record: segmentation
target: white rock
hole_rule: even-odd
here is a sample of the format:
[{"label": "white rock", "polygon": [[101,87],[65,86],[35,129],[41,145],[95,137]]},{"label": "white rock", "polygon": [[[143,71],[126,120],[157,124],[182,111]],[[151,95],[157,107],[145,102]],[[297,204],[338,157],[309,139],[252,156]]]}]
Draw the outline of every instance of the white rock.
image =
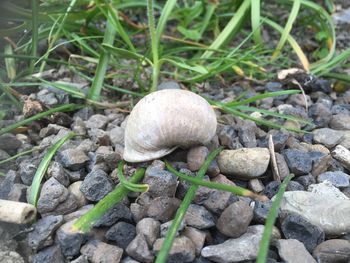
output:
[{"label": "white rock", "polygon": [[346,169],[350,170],[350,152],[348,149],[341,145],[337,145],[333,151],[332,152],[332,156],[340,162]]},{"label": "white rock", "polygon": [[293,263],[316,263],[316,261],[310,254],[306,249],[304,245],[299,241],[295,239],[280,239],[279,241],[278,239],[276,246],[278,249],[279,254],[281,258],[282,258],[284,262]]},{"label": "white rock", "polygon": [[332,198],[344,200],[349,200],[349,198],[344,194],[336,187],[332,185],[332,183],[328,181],[324,181],[324,182],[316,184],[312,184],[308,187],[308,191],[313,193],[318,194]]}]

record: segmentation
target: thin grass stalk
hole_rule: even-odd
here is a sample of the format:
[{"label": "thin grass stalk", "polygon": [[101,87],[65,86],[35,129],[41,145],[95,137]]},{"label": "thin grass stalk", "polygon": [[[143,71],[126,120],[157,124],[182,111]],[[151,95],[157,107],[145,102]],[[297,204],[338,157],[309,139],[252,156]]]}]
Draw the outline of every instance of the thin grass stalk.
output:
[{"label": "thin grass stalk", "polygon": [[272,232],[272,230],[278,214],[278,210],[284,193],[287,186],[289,182],[293,177],[295,175],[291,174],[290,173],[283,181],[279,188],[278,192],[275,197],[275,199],[273,202],[266,221],[264,230],[260,244],[256,263],[265,263],[267,258],[268,250]]},{"label": "thin grass stalk", "polygon": [[157,40],[155,26],[155,22],[153,6],[153,0],[147,0],[147,6],[148,24],[151,41],[151,47],[153,59],[153,60],[152,82],[150,91],[153,92],[157,90],[159,73],[160,69],[159,60],[159,56],[158,52],[159,48],[159,43]]},{"label": "thin grass stalk", "polygon": [[45,174],[53,157],[60,147],[68,140],[74,137],[75,133],[74,132],[70,132],[65,136],[53,145],[48,151],[40,163],[34,176],[33,181],[30,188],[28,199],[28,203],[32,204],[32,205],[36,206],[39,196],[40,189],[40,185]]},{"label": "thin grass stalk", "polygon": [[122,161],[120,161],[118,165],[117,174],[119,181],[124,187],[133,192],[147,192],[149,189],[149,185],[147,184],[137,184],[129,182],[124,176],[123,173],[123,168],[124,162]]},{"label": "thin grass stalk", "polygon": [[[174,240],[178,229],[185,215],[188,208],[194,197],[196,191],[200,185],[191,185],[184,198],[179,208],[178,209],[176,214],[168,231],[161,248],[158,254],[155,263],[165,263],[172,246]],[[210,164],[215,158],[222,150],[224,148],[218,148],[210,153],[198,172],[196,178],[200,180],[204,177],[207,170]]]},{"label": "thin grass stalk", "polygon": [[33,147],[33,148],[19,153],[8,158],[0,161],[0,165],[10,161],[16,159],[21,156],[29,154],[35,151],[40,150],[40,148],[38,147]]},{"label": "thin grass stalk", "polygon": [[261,1],[259,0],[252,0],[251,9],[251,21],[253,34],[253,38],[256,44],[261,45],[263,42],[260,29],[261,25],[260,21],[261,19],[260,11],[261,7]]},{"label": "thin grass stalk", "polygon": [[206,12],[202,22],[201,21],[201,26],[199,30],[199,34],[200,38],[198,39],[201,39],[203,34],[207,28],[216,9],[218,5],[218,2],[214,2],[208,1],[208,2],[206,5]]},{"label": "thin grass stalk", "polygon": [[[87,99],[94,101],[98,101],[99,99],[107,69],[108,64],[110,56],[108,52],[104,51],[102,51],[96,70],[94,79],[93,80],[91,87],[88,92]],[[104,36],[103,43],[106,44],[113,45],[114,39],[115,39],[116,31],[110,20],[107,21],[106,30]]]},{"label": "thin grass stalk", "polygon": [[[119,202],[128,194],[129,190],[120,183],[113,191],[108,194],[101,200],[89,211],[84,215],[77,220],[72,227],[72,231],[78,231],[82,233],[88,232],[101,217],[111,208]],[[129,180],[130,183],[137,183],[143,178],[145,170],[144,168],[139,168],[135,173]]]},{"label": "thin grass stalk", "polygon": [[[37,55],[38,44],[39,40],[38,35],[39,21],[38,23],[39,15],[38,17],[39,9],[39,0],[33,0],[31,1],[32,13],[32,38],[31,55],[32,57],[36,57]],[[35,61],[35,59],[32,59],[30,62],[29,68],[29,72],[31,75],[34,71]]]}]

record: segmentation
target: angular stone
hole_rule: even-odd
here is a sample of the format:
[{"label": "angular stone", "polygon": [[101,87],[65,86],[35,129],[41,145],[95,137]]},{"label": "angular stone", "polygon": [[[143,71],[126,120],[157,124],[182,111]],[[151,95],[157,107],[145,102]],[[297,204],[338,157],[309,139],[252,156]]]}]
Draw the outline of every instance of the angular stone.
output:
[{"label": "angular stone", "polygon": [[111,191],[112,191],[114,187],[113,183],[106,173],[102,170],[101,169],[97,169],[92,171],[85,177],[85,178],[83,182],[80,187],[80,191],[84,194],[87,199],[91,201],[99,201]]},{"label": "angular stone", "polygon": [[124,222],[118,222],[110,228],[107,232],[105,236],[106,236],[107,240],[115,242],[117,246],[123,249],[126,249],[129,244],[134,238],[136,235],[136,229],[134,225]]},{"label": "angular stone", "polygon": [[236,150],[225,150],[221,152],[218,158],[218,164],[222,173],[228,175],[237,176],[246,179],[250,179],[258,177],[265,173],[269,163],[270,159],[270,155],[268,149],[264,148],[243,148]]},{"label": "angular stone", "polygon": [[333,151],[332,150],[332,154],[333,158],[337,159],[347,170],[350,170],[350,151],[341,145],[337,145]]},{"label": "angular stone", "polygon": [[62,165],[66,168],[71,169],[69,170],[75,171],[79,170],[85,166],[89,161],[89,159],[83,151],[78,149],[67,149],[59,153],[58,156],[61,161]]},{"label": "angular stone", "polygon": [[320,244],[314,249],[313,254],[314,258],[316,258],[317,262],[332,263],[350,262],[350,241],[342,239],[331,239],[326,241],[325,241]]},{"label": "angular stone", "polygon": [[120,221],[132,222],[132,215],[129,208],[122,202],[117,203],[114,207],[110,209],[96,222],[94,226],[96,227],[107,226],[111,226],[117,222]]},{"label": "angular stone", "polygon": [[196,146],[198,147],[193,147],[188,151],[187,156],[187,162],[189,170],[194,171],[198,171],[205,160],[209,152],[208,148],[204,146]]},{"label": "angular stone", "polygon": [[136,233],[139,234],[143,234],[143,235],[147,242],[150,247],[151,247],[160,234],[160,222],[155,220],[152,218],[144,218],[137,223],[136,228]]},{"label": "angular stone", "polygon": [[235,202],[226,208],[220,216],[217,222],[216,226],[219,231],[226,236],[235,238],[240,236],[245,233],[253,217],[253,209],[245,202],[240,200],[240,201]]},{"label": "angular stone", "polygon": [[200,229],[207,229],[215,225],[214,219],[212,215],[205,207],[193,204],[190,204],[190,205],[187,210],[185,215],[184,220],[188,226],[192,226],[197,228]]},{"label": "angular stone", "polygon": [[116,127],[111,130],[110,129],[109,136],[111,141],[113,145],[119,144],[124,145],[124,136],[125,130],[122,128],[118,126],[116,126]]},{"label": "angular stone", "polygon": [[332,148],[338,144],[343,140],[343,136],[341,132],[327,128],[322,128],[320,129],[316,129],[312,132],[314,136],[313,140],[317,143],[319,143],[324,145],[328,148]]},{"label": "angular stone", "polygon": [[150,204],[146,212],[147,216],[163,222],[170,221],[168,220],[172,219],[181,203],[179,199],[175,198],[165,197],[158,197],[154,199],[153,199]]},{"label": "angular stone", "polygon": [[349,175],[343,172],[339,171],[334,171],[336,172],[326,172],[321,174],[317,177],[317,181],[320,182],[328,181],[332,183],[335,187],[342,188],[349,186]]},{"label": "angular stone", "polygon": [[98,164],[102,164],[100,163],[107,165],[109,169],[113,170],[121,159],[121,157],[118,153],[114,152],[111,146],[101,146],[96,150],[94,158],[94,165]]},{"label": "angular stone", "polygon": [[206,234],[205,232],[192,227],[186,227],[183,232],[182,234],[187,237],[192,241],[195,246],[195,250],[196,256],[199,256],[202,249],[203,248],[206,236]]},{"label": "angular stone", "polygon": [[94,128],[99,129],[104,129],[106,126],[108,122],[108,118],[105,116],[101,114],[94,114],[96,115],[92,115],[86,122],[86,127],[92,129]]},{"label": "angular stone", "polygon": [[277,246],[280,257],[286,262],[295,263],[316,263],[315,259],[312,257],[301,242],[295,239],[281,239],[277,241]]},{"label": "angular stone", "polygon": [[330,127],[334,129],[341,130],[350,130],[350,116],[347,114],[339,113],[341,114],[337,114],[333,115],[329,124]]},{"label": "angular stone", "polygon": [[27,202],[27,194],[28,186],[21,184],[14,184],[11,189],[11,190],[8,195],[8,200],[19,202]]},{"label": "angular stone", "polygon": [[138,234],[131,242],[127,248],[126,249],[127,254],[131,257],[141,262],[151,263],[154,259],[154,257],[149,248],[146,240],[142,234]]},{"label": "angular stone", "polygon": [[83,206],[87,204],[88,202],[88,201],[85,197],[83,193],[80,191],[80,187],[82,183],[82,181],[77,181],[73,183],[68,187],[69,192],[74,195],[75,198],[77,203],[78,208]]},{"label": "angular stone", "polygon": [[283,153],[289,168],[291,172],[298,176],[298,175],[302,175],[307,174],[311,171],[312,167],[312,159],[308,153],[301,151],[292,149],[288,149],[283,151]]},{"label": "angular stone", "polygon": [[22,141],[18,140],[15,135],[14,135],[10,133],[5,133],[7,134],[0,135],[0,149],[7,151],[11,151],[16,150],[21,147],[22,143]]},{"label": "angular stone", "polygon": [[40,159],[35,157],[33,158],[24,159],[19,165],[19,172],[22,182],[26,185],[31,185],[34,175],[39,165],[40,161]]},{"label": "angular stone", "polygon": [[123,253],[123,249],[122,249],[117,246],[112,245],[102,242],[98,240],[91,240],[81,248],[81,254],[87,257],[88,261],[92,263],[106,263],[113,262],[119,263],[122,257]]},{"label": "angular stone", "polygon": [[59,182],[66,187],[68,187],[70,182],[69,181],[69,177],[67,173],[65,171],[61,163],[57,162],[52,162],[48,168],[47,173],[48,177],[52,177],[56,179]]},{"label": "angular stone", "polygon": [[5,179],[0,183],[0,199],[8,199],[8,195],[13,187],[15,183],[19,183],[20,181],[20,179],[16,172],[12,170],[10,170],[6,175]]},{"label": "angular stone", "polygon": [[326,196],[329,198],[332,198],[344,200],[349,200],[349,198],[337,188],[331,184],[332,183],[328,181],[324,181],[324,182],[316,184],[312,184],[308,187],[308,191],[314,193],[321,195]]},{"label": "angular stone", "polygon": [[63,255],[68,258],[71,258],[79,254],[80,248],[83,242],[84,238],[82,234],[78,232],[75,232],[71,230],[73,224],[74,224],[75,220],[66,223],[59,228],[56,233],[56,240],[58,244],[59,244]]},{"label": "angular stone", "polygon": [[65,262],[60,248],[58,247],[60,246],[52,246],[42,250],[33,256],[33,263],[41,263],[45,262],[56,263],[63,263]]}]

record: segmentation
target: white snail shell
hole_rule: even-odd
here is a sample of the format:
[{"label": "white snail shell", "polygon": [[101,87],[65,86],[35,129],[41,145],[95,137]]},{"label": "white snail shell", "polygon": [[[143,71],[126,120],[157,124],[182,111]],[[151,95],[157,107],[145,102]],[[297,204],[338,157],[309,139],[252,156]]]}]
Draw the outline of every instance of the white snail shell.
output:
[{"label": "white snail shell", "polygon": [[156,159],[164,156],[172,152],[178,147],[188,148],[193,145],[207,144],[213,138],[216,132],[217,124],[216,116],[214,111],[205,99],[192,92],[184,90],[167,89],[151,93],[140,100],[133,109],[126,124],[125,133],[125,137],[124,160],[131,162],[141,162]]}]

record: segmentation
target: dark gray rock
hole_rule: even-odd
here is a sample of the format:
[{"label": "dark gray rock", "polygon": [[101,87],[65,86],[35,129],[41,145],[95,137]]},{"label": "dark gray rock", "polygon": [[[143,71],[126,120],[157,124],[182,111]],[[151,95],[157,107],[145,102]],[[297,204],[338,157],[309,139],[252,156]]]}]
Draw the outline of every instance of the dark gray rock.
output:
[{"label": "dark gray rock", "polygon": [[310,252],[312,252],[314,248],[325,240],[325,234],[323,230],[319,227],[310,223],[310,222],[301,216],[296,214],[288,214],[284,219],[281,225],[281,229],[284,235],[288,239],[294,239],[298,240],[303,243],[306,249]]},{"label": "dark gray rock", "polygon": [[131,257],[141,262],[151,263],[154,259],[154,257],[148,246],[147,242],[145,238],[142,234],[138,234],[130,243],[128,247],[126,249],[126,253]]},{"label": "dark gray rock", "polygon": [[78,255],[80,250],[80,248],[84,240],[84,238],[82,234],[81,233],[72,231],[71,228],[75,221],[74,220],[66,223],[59,228],[56,233],[56,241],[59,245],[61,249],[63,255],[68,258],[71,258]]},{"label": "dark gray rock", "polygon": [[138,234],[142,234],[145,238],[149,246],[151,247],[160,234],[160,222],[155,220],[152,218],[144,218],[137,223],[136,228],[136,233]]},{"label": "dark gray rock", "polygon": [[23,142],[18,139],[17,139],[15,135],[9,133],[5,133],[7,134],[0,135],[0,149],[1,149],[8,152],[9,151],[17,150],[17,149],[21,147],[22,143]]},{"label": "dark gray rock", "polygon": [[161,161],[156,161],[146,169],[145,174],[143,181],[144,183],[149,185],[149,191],[148,191],[151,195],[153,197],[166,196],[173,197],[175,194],[177,186],[177,177],[168,171],[162,169],[162,168],[156,163]]},{"label": "dark gray rock", "polygon": [[[9,161],[11,162],[6,162],[0,165],[0,168],[2,168],[6,170],[11,169],[16,169],[16,167],[12,167],[14,163],[14,162]],[[0,149],[0,161],[2,161],[7,159],[11,156],[5,151]]]},{"label": "dark gray rock", "polygon": [[293,180],[289,182],[286,188],[286,191],[304,191],[305,189],[303,185],[296,181]]},{"label": "dark gray rock", "polygon": [[27,194],[28,186],[21,184],[14,184],[11,189],[11,190],[8,195],[8,200],[19,202],[27,202]]},{"label": "dark gray rock", "polygon": [[134,225],[124,222],[119,222],[114,225],[107,231],[106,236],[107,240],[115,242],[117,246],[118,246],[123,249],[126,249],[130,242],[135,238],[136,234],[136,229]]},{"label": "dark gray rock", "polygon": [[[226,126],[223,126],[218,135],[219,141],[220,141],[220,145],[228,147],[230,149],[236,149],[235,145],[235,141],[239,140],[237,136],[237,134],[234,128],[235,127],[233,127],[229,125],[224,125]],[[241,146],[236,148],[241,148],[244,146],[240,145]],[[240,144],[239,141],[238,143]]]},{"label": "dark gray rock", "polygon": [[253,217],[253,209],[245,202],[240,200],[240,201],[235,202],[229,206],[223,211],[218,220],[216,226],[219,231],[223,234],[229,237],[233,237],[235,238],[240,236],[245,233]]},{"label": "dark gray rock", "polygon": [[313,254],[314,258],[319,262],[330,263],[336,263],[349,262],[350,260],[350,243],[348,240],[338,239],[332,239],[325,241],[320,244],[314,249]]},{"label": "dark gray rock", "polygon": [[59,215],[63,214],[64,215],[70,213],[74,211],[78,208],[78,204],[75,195],[69,192],[67,199],[63,202],[59,204],[58,205],[51,213],[46,213],[48,214]]},{"label": "dark gray rock", "polygon": [[93,128],[88,130],[88,134],[92,141],[96,144],[102,146],[109,146],[111,142],[110,139],[109,134],[110,133],[101,129]]},{"label": "dark gray rock", "polygon": [[96,227],[107,226],[111,226],[117,222],[120,221],[125,221],[131,223],[132,221],[132,215],[130,209],[124,203],[120,202],[119,203],[114,206],[114,207],[110,209],[96,222],[94,226]]},{"label": "dark gray rock", "polygon": [[24,159],[19,165],[19,172],[22,182],[26,185],[31,185],[34,175],[39,165],[40,161],[40,159],[35,157],[33,158]]},{"label": "dark gray rock", "polygon": [[299,175],[303,175],[307,174],[311,171],[312,167],[312,160],[310,157],[309,153],[304,152],[299,150],[289,149],[283,151],[283,154],[285,158],[289,168],[291,172],[298,176]]},{"label": "dark gray rock", "polygon": [[313,122],[318,128],[327,127],[332,117],[332,114],[330,108],[326,106],[322,103],[316,103],[312,105],[311,105],[308,110],[308,115],[311,119],[312,117]]},{"label": "dark gray rock", "polygon": [[100,114],[94,114],[96,115],[92,115],[86,122],[86,127],[90,129],[104,129],[106,126],[108,122],[108,120],[107,116]]},{"label": "dark gray rock", "polygon": [[42,250],[33,256],[33,263],[41,263],[45,262],[56,263],[63,263],[65,262],[60,248],[59,246],[52,246]]},{"label": "dark gray rock", "polygon": [[315,143],[323,144],[324,145],[328,148],[332,148],[338,144],[342,141],[344,136],[343,136],[342,132],[328,128],[320,128],[322,129],[317,129],[313,131],[313,135],[314,135],[313,139]]},{"label": "dark gray rock", "polygon": [[110,192],[114,187],[113,183],[106,173],[103,171],[99,169],[90,172],[85,178],[80,188],[81,191],[89,201],[98,201],[100,200]]},{"label": "dark gray rock", "polygon": [[190,205],[187,210],[184,219],[185,223],[189,226],[191,226],[195,227],[199,229],[207,229],[215,225],[214,218],[212,214],[204,207],[199,205],[191,204]]},{"label": "dark gray rock", "polygon": [[257,128],[255,123],[247,120],[243,122],[243,125],[240,125],[238,128],[238,135],[239,139],[243,146],[248,148],[252,148],[257,146],[256,136],[255,135],[255,131]]},{"label": "dark gray rock", "polygon": [[156,197],[158,198],[153,199],[150,204],[146,212],[147,216],[159,221],[164,222],[171,220],[175,214],[181,202],[180,200],[176,198],[164,197]]},{"label": "dark gray rock", "polygon": [[331,120],[329,124],[330,128],[332,128],[338,130],[350,130],[350,116],[347,114],[335,114],[337,115],[333,115]]},{"label": "dark gray rock", "polygon": [[66,149],[58,154],[59,159],[64,167],[69,169],[73,171],[77,171],[84,167],[89,161],[89,159],[83,151],[79,149]]},{"label": "dark gray rock", "polygon": [[265,195],[270,199],[278,192],[279,187],[281,183],[278,181],[272,181],[270,182],[266,185],[264,190],[263,193]]},{"label": "dark gray rock", "polygon": [[317,178],[317,182],[322,182],[326,181],[326,180],[331,182],[334,186],[340,188],[344,188],[349,186],[349,175],[341,171],[337,171],[335,172],[327,172],[320,174]]},{"label": "dark gray rock", "polygon": [[14,185],[14,184],[19,183],[20,183],[20,179],[18,175],[15,171],[11,170],[9,171],[8,171],[5,178],[0,184],[0,199],[7,199],[10,192]]},{"label": "dark gray rock", "polygon": [[259,201],[255,201],[255,204],[253,212],[253,221],[262,224],[264,224],[267,218],[269,210],[270,210],[272,205],[272,201],[268,200],[270,201],[263,202]]},{"label": "dark gray rock", "polygon": [[295,177],[295,181],[299,182],[306,190],[311,184],[315,184],[316,182],[316,180],[314,176],[310,175],[303,175],[305,176],[300,176],[296,178]]},{"label": "dark gray rock", "polygon": [[68,187],[70,182],[68,174],[66,173],[61,163],[57,162],[52,162],[48,168],[47,173],[48,177],[52,177],[56,179],[59,182],[66,187]]},{"label": "dark gray rock", "polygon": [[63,217],[62,215],[56,216],[51,215],[38,220],[33,226],[33,231],[28,234],[28,245],[35,251],[40,250],[45,247],[52,245],[53,241],[53,233],[62,225],[63,221]]}]

